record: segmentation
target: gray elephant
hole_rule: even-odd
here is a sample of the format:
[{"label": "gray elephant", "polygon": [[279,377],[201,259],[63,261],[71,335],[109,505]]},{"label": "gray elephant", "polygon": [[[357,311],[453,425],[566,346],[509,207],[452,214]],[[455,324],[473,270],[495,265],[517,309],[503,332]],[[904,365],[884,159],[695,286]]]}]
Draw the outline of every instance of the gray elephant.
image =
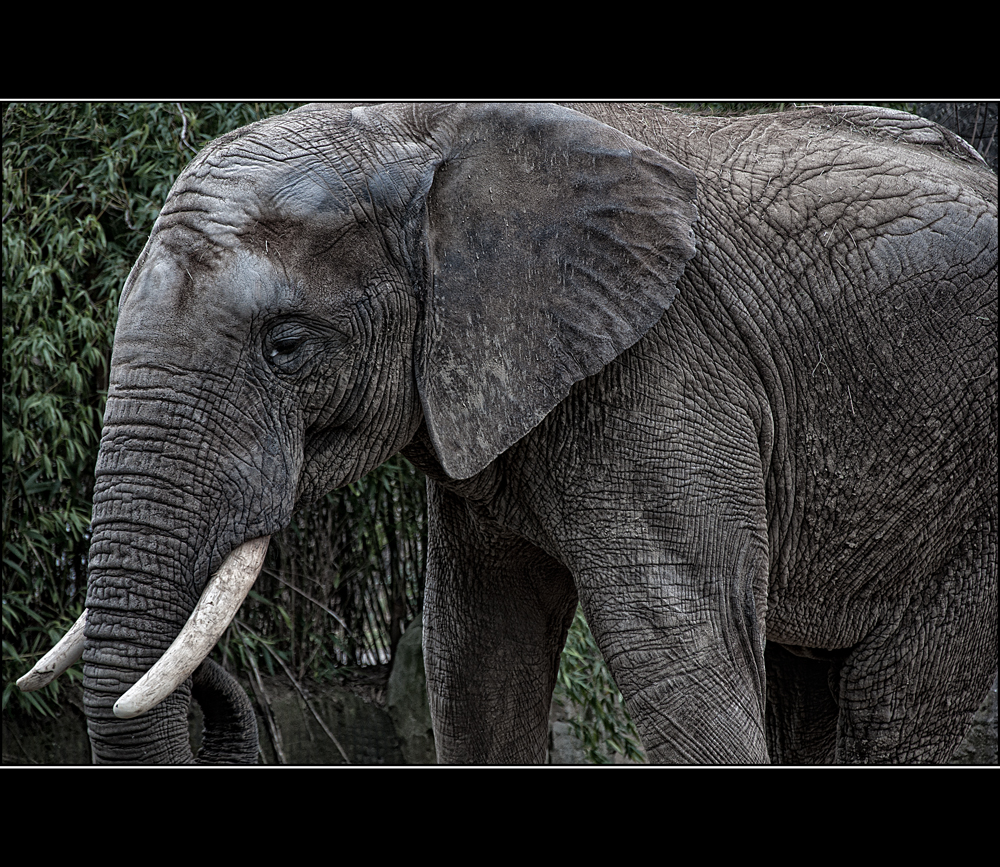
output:
[{"label": "gray elephant", "polygon": [[86,713],[97,762],[187,762],[186,708],[193,688],[206,690],[228,728],[206,733],[209,761],[252,758],[255,734],[238,707],[243,701],[204,660],[252,583],[270,536],[287,524],[296,505],[358,478],[400,451],[428,475],[430,531],[423,648],[439,761],[524,763],[544,760],[549,705],[563,641],[579,600],[652,761],[705,763],[944,762],[964,733],[997,668],[997,181],[966,143],[932,123],[897,111],[829,106],[747,118],[687,117],[651,106],[421,105],[314,105],[246,127],[212,142],[179,177],[123,290],[95,488],[87,609],[76,630],[21,681],[32,689],[83,654]]}]

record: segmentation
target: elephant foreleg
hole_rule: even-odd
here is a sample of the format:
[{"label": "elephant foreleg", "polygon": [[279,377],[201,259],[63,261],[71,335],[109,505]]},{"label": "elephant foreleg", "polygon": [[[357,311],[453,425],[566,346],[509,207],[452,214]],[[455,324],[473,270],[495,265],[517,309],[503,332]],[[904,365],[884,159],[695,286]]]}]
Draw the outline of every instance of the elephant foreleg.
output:
[{"label": "elephant foreleg", "polygon": [[762,602],[767,572],[767,547],[761,533],[749,527],[741,531],[732,525],[714,527],[706,520],[700,534],[690,533],[691,541],[712,540],[699,552],[693,545],[659,548],[632,538],[632,564],[612,568],[598,560],[579,570],[577,587],[589,625],[616,681],[651,762],[756,764],[769,761],[765,731],[765,686]]},{"label": "elephant foreleg", "polygon": [[712,764],[756,764],[769,762],[765,733],[763,673],[762,659],[749,644],[737,639],[730,646],[711,619],[676,617],[671,624],[659,624],[645,616],[652,610],[627,602],[618,609],[629,612],[630,624],[609,624],[607,616],[595,608],[594,598],[584,594],[584,611],[622,695],[651,763]]},{"label": "elephant foreleg", "polygon": [[539,763],[546,759],[549,709],[562,648],[578,602],[570,573],[538,549],[473,516],[466,504],[432,485],[429,491],[430,537],[424,611],[424,657],[438,761],[444,763]]}]

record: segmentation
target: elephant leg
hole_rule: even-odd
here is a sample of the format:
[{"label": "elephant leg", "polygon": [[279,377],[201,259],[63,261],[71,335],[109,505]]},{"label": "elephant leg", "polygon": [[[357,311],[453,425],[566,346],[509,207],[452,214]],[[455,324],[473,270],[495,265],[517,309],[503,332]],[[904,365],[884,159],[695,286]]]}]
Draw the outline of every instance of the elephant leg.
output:
[{"label": "elephant leg", "polygon": [[837,683],[838,661],[810,658],[794,654],[782,646],[769,641],[765,650],[767,689],[766,717],[769,755],[772,762],[779,764],[832,764],[835,756],[839,709],[834,696]]},{"label": "elephant leg", "polygon": [[758,764],[769,762],[765,733],[763,644],[752,597],[739,600],[731,607],[719,599],[717,608],[704,608],[704,600],[695,601],[690,586],[677,587],[675,569],[673,576],[634,574],[622,582],[605,582],[600,591],[581,583],[580,596],[587,620],[616,682],[651,762],[695,764]]},{"label": "elephant leg", "polygon": [[997,546],[994,523],[988,519],[957,548],[954,558],[915,591],[908,607],[852,648],[841,669],[839,702],[841,709],[836,761],[858,763],[946,763],[972,723],[973,718],[996,673],[998,616],[996,588]]},{"label": "elephant leg", "polygon": [[[607,427],[631,430],[637,415],[658,435],[637,460],[634,445],[639,436],[603,442],[585,465],[586,483],[599,486],[588,502],[612,504],[613,508],[589,509],[583,541],[564,539],[586,619],[622,694],[650,762],[755,764],[768,762],[764,717],[765,701],[764,637],[770,562],[765,493],[757,433],[747,414],[724,400],[687,399],[682,375],[674,386],[681,395],[661,399],[667,411],[654,406],[606,421]],[[630,468],[630,472],[603,473],[604,466]]]},{"label": "elephant leg", "polygon": [[429,482],[428,491],[430,526],[424,613],[424,657],[438,761],[444,763],[539,763],[545,760],[548,737],[548,716],[562,648],[578,602],[570,573],[538,549],[473,516],[469,506]]}]

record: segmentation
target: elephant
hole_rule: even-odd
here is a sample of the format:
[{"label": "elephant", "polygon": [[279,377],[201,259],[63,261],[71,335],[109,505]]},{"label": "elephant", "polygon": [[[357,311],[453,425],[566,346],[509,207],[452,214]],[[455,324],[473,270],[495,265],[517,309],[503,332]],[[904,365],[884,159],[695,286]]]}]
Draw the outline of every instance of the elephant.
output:
[{"label": "elephant", "polygon": [[655,104],[417,103],[307,106],[224,135],[204,148],[178,178],[122,291],[95,483],[86,611],[72,633],[21,681],[35,689],[82,655],[88,726],[95,762],[191,762],[186,707],[199,684],[225,725],[206,722],[207,761],[253,761],[255,735],[224,672],[204,660],[254,581],[270,537],[289,523],[294,508],[357,479],[400,452],[427,476],[429,536],[422,642],[438,761],[519,764],[545,761],[549,707],[567,629],[580,604],[652,763],[944,763],[991,685],[997,665],[997,180],[967,143],[935,124],[900,111],[862,106],[815,105],[773,114],[723,118],[688,115]]}]

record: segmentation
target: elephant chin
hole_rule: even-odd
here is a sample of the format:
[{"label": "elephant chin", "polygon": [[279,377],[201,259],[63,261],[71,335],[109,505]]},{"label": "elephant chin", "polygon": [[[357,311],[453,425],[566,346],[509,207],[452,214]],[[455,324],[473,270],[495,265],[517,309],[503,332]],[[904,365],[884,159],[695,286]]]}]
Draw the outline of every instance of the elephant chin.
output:
[{"label": "elephant chin", "polygon": [[[159,660],[114,705],[114,714],[121,719],[129,719],[149,711],[177,689],[179,685],[198,670],[235,615],[256,579],[263,564],[270,536],[263,536],[245,543],[233,551],[209,580],[201,597],[178,636]],[[29,692],[42,688],[82,657],[84,646],[84,629],[87,615],[86,610],[60,641],[25,675],[16,682],[22,691]]]}]

